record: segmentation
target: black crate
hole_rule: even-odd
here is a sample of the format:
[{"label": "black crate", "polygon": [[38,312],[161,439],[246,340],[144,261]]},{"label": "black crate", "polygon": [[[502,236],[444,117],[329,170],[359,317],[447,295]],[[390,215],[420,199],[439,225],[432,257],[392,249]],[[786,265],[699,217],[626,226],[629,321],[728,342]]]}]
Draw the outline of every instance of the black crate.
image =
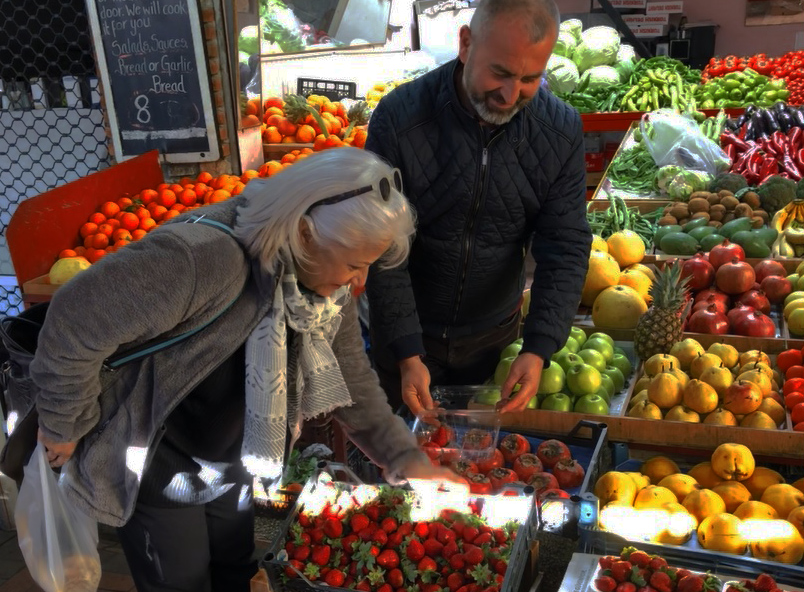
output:
[{"label": "black crate", "polygon": [[332,101],[338,101],[345,98],[356,99],[356,82],[335,81],[318,79],[297,78],[297,94],[307,97],[312,94],[324,96],[328,98]]}]

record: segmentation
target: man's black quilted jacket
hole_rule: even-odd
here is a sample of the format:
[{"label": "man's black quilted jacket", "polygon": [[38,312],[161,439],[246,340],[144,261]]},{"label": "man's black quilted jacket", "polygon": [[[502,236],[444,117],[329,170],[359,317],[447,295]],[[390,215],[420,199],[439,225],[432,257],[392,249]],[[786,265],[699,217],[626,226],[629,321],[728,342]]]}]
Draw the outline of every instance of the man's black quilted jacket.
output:
[{"label": "man's black quilted jacket", "polygon": [[536,263],[530,311],[525,324],[523,350],[539,354],[546,361],[565,341],[578,306],[588,264],[591,236],[585,213],[585,163],[581,122],[578,113],[543,88],[509,123],[492,131],[482,126],[459,103],[452,76],[460,64],[456,59],[384,96],[372,115],[366,147],[401,169],[405,192],[417,213],[417,233],[407,265],[391,270],[372,269],[367,286],[374,347],[389,347],[398,359],[425,353],[420,333],[457,337],[490,328],[516,311],[524,286],[524,263],[529,240]]}]

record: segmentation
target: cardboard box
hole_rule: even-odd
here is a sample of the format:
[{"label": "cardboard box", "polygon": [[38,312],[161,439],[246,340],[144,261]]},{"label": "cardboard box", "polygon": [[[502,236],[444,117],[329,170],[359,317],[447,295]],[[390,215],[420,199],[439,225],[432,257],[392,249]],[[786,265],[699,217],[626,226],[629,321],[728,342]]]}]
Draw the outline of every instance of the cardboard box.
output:
[{"label": "cardboard box", "polygon": [[660,13],[662,14],[638,15],[624,15],[622,18],[625,23],[631,28],[634,26],[653,25],[664,25],[669,24],[669,13]]},{"label": "cardboard box", "polygon": [[684,2],[681,0],[670,2],[648,2],[646,6],[646,14],[648,15],[662,13],[679,13],[683,12],[683,6]]},{"label": "cardboard box", "polygon": [[651,37],[659,37],[667,34],[667,26],[661,25],[644,25],[640,26],[630,27],[634,33],[635,37],[642,37],[646,38]]},{"label": "cardboard box", "polygon": [[592,153],[588,152],[585,154],[586,168],[586,172],[596,172],[603,171],[604,167],[604,154],[601,152]]},{"label": "cardboard box", "polygon": [[[646,4],[646,0],[608,0],[613,8],[624,9],[638,9],[645,8]],[[595,8],[601,8],[601,5],[597,2],[595,2]]]}]

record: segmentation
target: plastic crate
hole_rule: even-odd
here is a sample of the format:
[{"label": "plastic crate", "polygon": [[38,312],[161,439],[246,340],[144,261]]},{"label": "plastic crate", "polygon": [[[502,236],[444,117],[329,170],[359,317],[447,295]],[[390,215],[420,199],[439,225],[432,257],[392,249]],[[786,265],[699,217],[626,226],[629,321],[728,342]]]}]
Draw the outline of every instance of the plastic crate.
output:
[{"label": "plastic crate", "polygon": [[[288,531],[295,521],[303,506],[303,501],[319,487],[334,479],[348,479],[340,482],[340,486],[357,488],[364,483],[345,465],[324,462],[320,464],[321,472],[310,479],[301,493],[291,512],[284,521],[279,534],[259,561],[260,567],[266,571],[272,592],[287,592],[330,591],[348,592],[347,588],[338,588],[326,586],[317,581],[313,582],[303,577],[295,578],[284,581],[283,575],[285,568],[289,565],[284,547]],[[519,592],[524,572],[528,567],[532,543],[539,524],[539,511],[531,494],[524,496],[530,499],[527,515],[522,518],[510,556],[508,566],[500,592]],[[489,496],[470,495],[470,502],[481,506]],[[325,473],[329,478],[319,479]],[[514,500],[510,496],[505,500]]]},{"label": "plastic crate", "polygon": [[444,428],[448,429],[449,439],[445,447],[436,447],[440,456],[448,455],[453,460],[463,460],[478,461],[492,457],[497,446],[500,430],[501,419],[499,414],[493,411],[475,411],[438,409],[435,415],[439,425],[437,426],[417,418],[414,421],[412,429],[420,444],[426,444],[435,433]]},{"label": "plastic crate", "polygon": [[354,82],[323,80],[324,79],[297,78],[297,94],[307,97],[312,94],[324,96],[328,98],[332,101],[338,101],[345,98],[356,99],[356,83]]}]

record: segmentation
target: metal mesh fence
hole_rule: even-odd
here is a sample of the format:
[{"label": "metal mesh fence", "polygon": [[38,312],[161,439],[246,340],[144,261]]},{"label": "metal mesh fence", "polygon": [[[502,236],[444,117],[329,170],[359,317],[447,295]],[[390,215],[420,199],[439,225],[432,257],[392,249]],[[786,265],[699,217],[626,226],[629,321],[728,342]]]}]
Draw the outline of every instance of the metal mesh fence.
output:
[{"label": "metal mesh fence", "polygon": [[106,167],[110,165],[89,28],[84,0],[0,0],[0,234],[0,312],[16,313],[21,309],[21,295],[16,283],[5,236],[7,225],[18,204],[28,198]]}]

